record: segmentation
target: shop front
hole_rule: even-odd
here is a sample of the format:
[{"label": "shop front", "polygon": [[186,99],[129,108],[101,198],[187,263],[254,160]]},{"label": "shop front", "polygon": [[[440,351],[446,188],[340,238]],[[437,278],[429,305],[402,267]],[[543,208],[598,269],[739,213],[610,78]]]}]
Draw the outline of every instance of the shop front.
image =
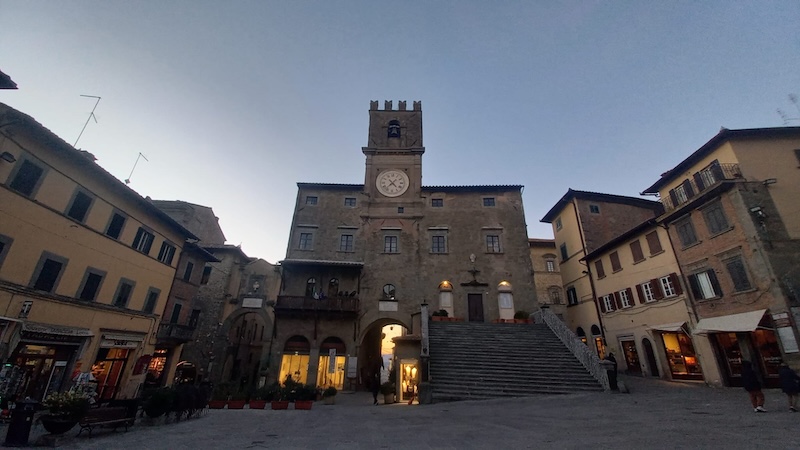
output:
[{"label": "shop front", "polygon": [[686,322],[679,322],[655,326],[650,328],[655,333],[659,333],[668,365],[669,372],[673,380],[703,380],[703,373],[691,338],[686,332],[684,328]]},{"label": "shop front", "polygon": [[334,387],[340,390],[344,387],[346,356],[346,347],[343,341],[337,338],[328,338],[320,345],[319,360],[317,374],[317,387],[325,388],[328,387]]},{"label": "shop front", "polygon": [[769,315],[765,315],[766,309],[751,312],[705,319],[698,322],[695,334],[706,334],[714,347],[719,364],[723,368],[728,386],[742,386],[741,371],[742,361],[747,360],[752,362],[754,369],[759,372],[766,388],[774,388],[779,387],[778,371],[781,358],[781,353],[777,336],[772,325]]},{"label": "shop front", "polygon": [[310,357],[310,346],[309,342],[305,337],[299,336],[292,336],[285,344],[281,360],[280,372],[278,380],[283,384],[287,379],[291,379],[302,384],[306,384],[307,382]]},{"label": "shop front", "polygon": [[145,335],[114,333],[103,333],[98,352],[92,367],[91,372],[97,382],[97,389],[98,399],[102,401],[114,399],[120,391],[125,369],[131,356],[143,343]]}]

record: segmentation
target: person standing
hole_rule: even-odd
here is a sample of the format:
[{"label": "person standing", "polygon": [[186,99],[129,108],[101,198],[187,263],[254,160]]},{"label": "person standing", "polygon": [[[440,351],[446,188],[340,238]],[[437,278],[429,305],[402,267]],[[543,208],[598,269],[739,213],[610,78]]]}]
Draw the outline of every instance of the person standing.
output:
[{"label": "person standing", "polygon": [[779,374],[779,378],[782,391],[787,395],[789,404],[789,410],[792,412],[797,412],[796,405],[798,392],[800,392],[800,378],[783,360],[780,365]]},{"label": "person standing", "polygon": [[743,387],[748,393],[755,413],[766,412],[763,406],[765,398],[761,389],[762,387],[757,375],[750,361],[742,360],[741,373]]},{"label": "person standing", "polygon": [[378,405],[378,395],[380,388],[380,369],[374,370],[371,377],[371,390],[373,397],[373,405]]}]

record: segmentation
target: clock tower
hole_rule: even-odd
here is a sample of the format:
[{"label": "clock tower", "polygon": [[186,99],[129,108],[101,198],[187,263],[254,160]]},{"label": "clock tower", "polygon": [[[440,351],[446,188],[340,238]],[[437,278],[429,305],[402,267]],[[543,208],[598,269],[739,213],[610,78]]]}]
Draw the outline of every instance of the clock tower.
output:
[{"label": "clock tower", "polygon": [[[422,138],[422,119],[421,102],[414,101],[412,110],[407,109],[406,101],[399,101],[397,110],[393,109],[392,101],[385,101],[383,110],[378,109],[378,101],[370,101],[368,143],[362,150],[366,157],[365,190],[370,199],[371,208],[377,208],[387,215],[395,216],[401,210],[405,216],[412,212],[421,201],[420,193],[421,185],[421,161],[424,150]],[[372,214],[380,212],[373,210]]]}]

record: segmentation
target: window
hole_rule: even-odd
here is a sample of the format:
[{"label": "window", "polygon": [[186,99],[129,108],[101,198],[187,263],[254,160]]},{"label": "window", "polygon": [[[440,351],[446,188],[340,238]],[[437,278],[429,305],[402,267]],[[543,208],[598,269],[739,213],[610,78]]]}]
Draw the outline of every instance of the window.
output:
[{"label": "window", "polygon": [[[190,316],[188,324],[188,326],[192,328],[192,329],[196,328],[199,321],[199,318],[203,310],[199,309],[193,309]],[[263,340],[263,334],[264,328],[262,328],[261,333],[260,339]]]},{"label": "window", "polygon": [[93,200],[93,198],[81,190],[76,190],[71,202],[67,210],[66,215],[79,222],[83,222],[85,219]]},{"label": "window", "polygon": [[559,305],[562,303],[561,293],[559,288],[555,287],[549,289],[549,293],[550,299],[552,304]]},{"label": "window", "polygon": [[698,242],[693,225],[690,219],[688,218],[681,221],[676,224],[676,230],[680,240],[683,246],[687,247],[694,244]]},{"label": "window", "polygon": [[313,233],[300,233],[299,246],[299,250],[311,250],[313,242]]},{"label": "window", "polygon": [[604,309],[603,313],[604,312],[610,312],[615,310],[615,301],[613,295],[609,294],[602,297],[601,296],[602,305]]},{"label": "window", "polygon": [[143,312],[150,314],[152,314],[155,310],[158,300],[160,294],[160,290],[156,288],[151,287],[148,291],[146,299],[144,305]]},{"label": "window", "polygon": [[589,207],[590,213],[594,214],[598,214],[600,213],[600,209],[599,205],[590,204]]},{"label": "window", "polygon": [[566,243],[562,243],[560,246],[560,251],[562,262],[566,260],[568,257],[568,255]]},{"label": "window", "polygon": [[569,307],[570,306],[578,305],[578,299],[576,289],[573,287],[568,287],[566,291],[567,293],[567,298]]},{"label": "window", "polygon": [[600,280],[606,276],[605,274],[603,265],[602,260],[598,260],[596,261],[595,262],[595,268],[597,275],[597,276]]},{"label": "window", "polygon": [[48,292],[53,292],[63,274],[63,270],[67,264],[68,260],[62,257],[44,251],[38,263],[31,282],[32,289]]},{"label": "window", "polygon": [[715,202],[715,203],[703,209],[703,216],[710,234],[713,235],[720,233],[730,228],[720,202]]},{"label": "window", "polygon": [[690,181],[687,178],[681,185],[669,191],[669,194],[672,201],[674,208],[682,204],[687,202],[690,198],[694,197],[695,193]]},{"label": "window", "polygon": [[631,295],[631,289],[626,289],[616,292],[619,297],[622,308],[629,308],[633,306]]},{"label": "window", "polygon": [[398,236],[384,236],[384,253],[398,253]]},{"label": "window", "polygon": [[87,269],[76,297],[81,300],[88,301],[95,301],[106,272],[101,271],[90,267]]},{"label": "window", "polygon": [[114,239],[118,239],[120,235],[126,220],[125,216],[118,213],[114,212],[110,220],[105,233],[108,236]]},{"label": "window", "polygon": [[354,251],[354,235],[348,234],[344,234],[340,236],[339,251],[350,252]]},{"label": "window", "polygon": [[501,251],[500,243],[500,239],[499,235],[486,235],[486,253],[500,253]]},{"label": "window", "polygon": [[551,259],[549,259],[545,261],[546,272],[555,272],[555,261]]},{"label": "window", "polygon": [[30,161],[26,159],[18,166],[19,168],[9,185],[10,188],[28,197],[32,197],[40,184],[40,182],[44,173],[44,169]]},{"label": "window", "polygon": [[355,207],[356,205],[356,198],[350,197],[346,197],[344,200],[344,206],[349,207]]},{"label": "window", "polygon": [[644,302],[652,302],[656,300],[651,282],[641,283],[640,287],[641,291],[640,290],[640,295]]},{"label": "window", "polygon": [[396,295],[395,286],[391,284],[386,284],[383,288],[383,300],[396,300]]},{"label": "window", "polygon": [[557,231],[562,229],[562,227],[563,227],[561,217],[557,218],[555,222],[555,226]]},{"label": "window", "polygon": [[316,196],[307,196],[306,199],[305,203],[308,205],[317,205],[318,201],[318,197]]},{"label": "window", "polygon": [[188,281],[190,281],[192,276],[194,264],[191,262],[187,262],[183,276],[183,280]]},{"label": "window", "polygon": [[493,197],[487,197],[483,198],[483,206],[486,207],[494,207],[495,205],[495,198]]},{"label": "window", "polygon": [[613,251],[609,256],[611,263],[612,268],[612,272],[617,272],[621,270],[623,270],[622,269],[618,253],[617,251]]},{"label": "window", "polygon": [[114,297],[113,305],[122,308],[127,307],[128,302],[133,291],[135,284],[132,280],[130,280],[123,278],[120,282],[118,286],[117,291]]},{"label": "window", "polygon": [[14,240],[9,237],[4,235],[0,235],[0,267],[2,267],[2,263],[9,251]]},{"label": "window", "polygon": [[634,263],[639,262],[645,259],[641,246],[640,242],[641,241],[637,240],[630,243],[630,247]]},{"label": "window", "polygon": [[173,307],[172,313],[170,317],[169,323],[175,324],[179,323],[182,308],[182,304],[180,303],[175,303]]},{"label": "window", "polygon": [[696,300],[708,299],[722,296],[722,292],[717,279],[715,271],[712,268],[701,272],[693,274],[688,277],[690,286],[693,294]]},{"label": "window", "polygon": [[741,257],[736,257],[725,261],[726,267],[734,285],[734,291],[739,292],[752,289],[752,286],[748,277],[743,261]]},{"label": "window", "polygon": [[399,138],[401,134],[401,129],[400,124],[398,120],[391,120],[388,124],[387,137],[392,138]]},{"label": "window", "polygon": [[433,253],[446,253],[447,251],[446,244],[446,240],[445,236],[437,235],[439,236],[432,236],[432,240],[431,251]]},{"label": "window", "polygon": [[694,174],[693,178],[698,189],[700,191],[715,184],[718,181],[724,179],[724,175],[722,169],[718,160],[714,160],[711,164],[702,170]]},{"label": "window", "polygon": [[398,207],[397,210],[398,213],[400,214],[404,213],[404,207]]},{"label": "window", "polygon": [[144,254],[149,254],[154,239],[154,235],[145,229],[140,226],[131,247]]},{"label": "window", "polygon": [[646,239],[651,257],[663,251],[657,231],[654,231],[646,235]]},{"label": "window", "polygon": [[315,287],[316,283],[316,279],[312,277],[307,279],[305,295],[307,298],[311,298],[318,294]]},{"label": "window", "polygon": [[672,279],[668,276],[664,277],[661,277],[660,280],[661,287],[665,297],[671,297],[677,295],[676,289]]},{"label": "window", "polygon": [[431,199],[431,206],[434,207],[443,207],[443,199],[441,199],[433,198],[435,199]]},{"label": "window", "polygon": [[175,252],[176,248],[169,243],[165,241],[163,242],[158,255],[158,260],[168,265],[171,265]]},{"label": "window", "polygon": [[212,271],[212,266],[206,265],[203,270],[203,272],[200,283],[202,285],[204,285],[208,283],[210,278],[210,275]]}]

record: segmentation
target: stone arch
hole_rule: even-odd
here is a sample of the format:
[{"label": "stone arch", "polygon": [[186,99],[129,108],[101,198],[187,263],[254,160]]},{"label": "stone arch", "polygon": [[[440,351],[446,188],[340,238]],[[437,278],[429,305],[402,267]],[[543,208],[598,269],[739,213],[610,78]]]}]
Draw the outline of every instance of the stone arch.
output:
[{"label": "stone arch", "polygon": [[398,319],[389,317],[383,317],[375,320],[366,326],[363,327],[359,334],[357,343],[358,347],[357,355],[358,357],[358,366],[357,371],[359,379],[359,388],[366,388],[365,381],[369,379],[370,372],[379,367],[382,362],[380,352],[380,343],[382,339],[381,333],[384,326],[398,325],[402,327],[406,330],[411,330],[410,324]]},{"label": "stone arch", "polygon": [[[236,362],[238,355],[232,349],[231,334],[235,327],[246,314],[254,314],[263,324],[263,328],[258,332],[261,351],[256,359],[247,363],[250,368],[246,370],[246,384],[252,386],[257,382],[256,378],[264,375],[264,371],[267,364],[266,357],[268,353],[270,338],[273,332],[274,322],[264,308],[238,308],[226,317],[219,328],[213,350],[218,362],[213,370],[215,374],[214,379],[223,382],[230,382],[231,376],[237,375]],[[236,382],[242,383],[241,376]],[[246,386],[239,386],[241,390]]]}]

